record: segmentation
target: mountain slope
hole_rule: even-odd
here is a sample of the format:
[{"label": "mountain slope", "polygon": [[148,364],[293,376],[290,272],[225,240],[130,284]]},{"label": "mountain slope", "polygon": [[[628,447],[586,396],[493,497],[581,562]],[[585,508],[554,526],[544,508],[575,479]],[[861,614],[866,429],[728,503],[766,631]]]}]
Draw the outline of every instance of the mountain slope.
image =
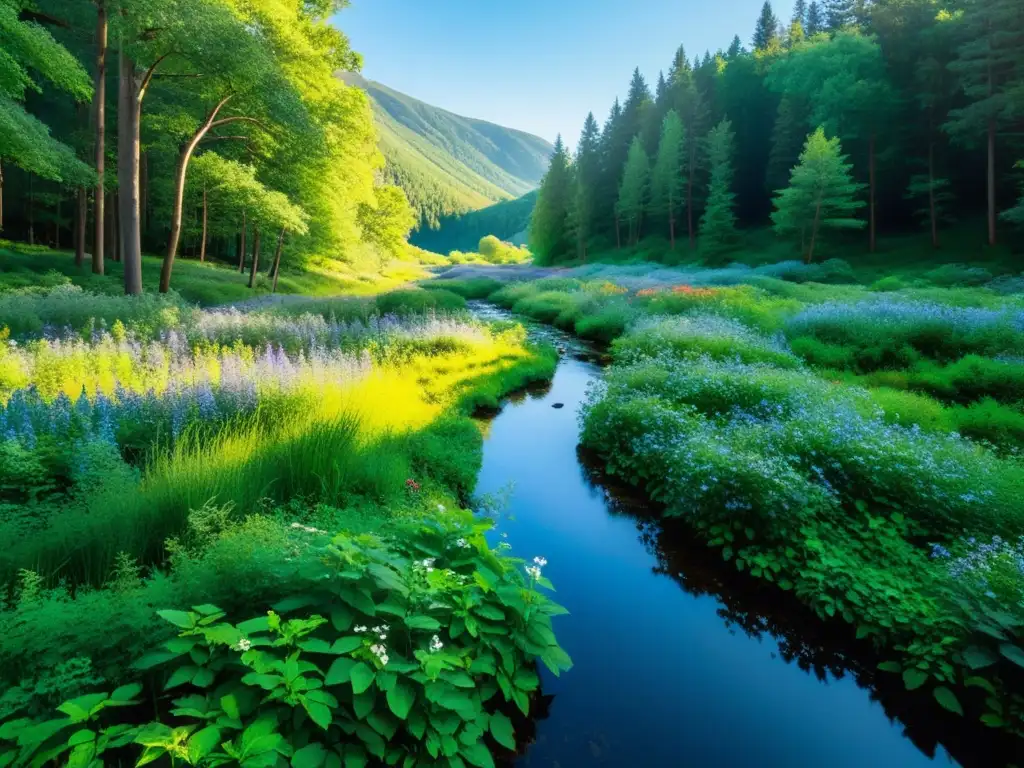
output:
[{"label": "mountain slope", "polygon": [[482,208],[499,201],[518,197],[536,188],[546,170],[552,147],[547,141],[530,134],[479,120],[463,117],[425,103],[357,75],[346,73],[341,76],[348,83],[366,91],[371,98],[381,149],[386,161],[385,173],[389,180],[402,186],[420,215],[421,228],[436,228],[442,217]]},{"label": "mountain slope", "polygon": [[423,228],[412,234],[410,240],[414,245],[437,253],[446,254],[453,250],[475,252],[481,238],[490,234],[518,245],[525,245],[530,219],[538,196],[535,190],[519,198],[500,202],[481,209],[442,217],[436,229]]}]

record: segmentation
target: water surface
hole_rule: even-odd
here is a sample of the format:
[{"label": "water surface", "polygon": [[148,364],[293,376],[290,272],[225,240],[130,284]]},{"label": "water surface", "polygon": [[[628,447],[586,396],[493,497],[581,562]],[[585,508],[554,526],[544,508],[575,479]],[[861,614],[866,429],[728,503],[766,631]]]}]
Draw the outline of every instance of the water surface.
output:
[{"label": "water surface", "polygon": [[594,364],[565,356],[549,389],[514,399],[488,426],[478,491],[484,495],[515,486],[500,526],[519,557],[543,556],[550,562],[544,570],[559,591],[552,596],[571,612],[555,619],[556,633],[576,665],[557,679],[544,670],[543,693],[553,696],[547,716],[538,723],[537,738],[517,764],[524,766],[808,766],[892,766],[957,765],[926,728],[914,734],[924,751],[914,745],[900,720],[894,720],[845,667],[844,653],[799,636],[801,631],[779,622],[708,577],[708,555],[677,547],[646,510],[628,508],[597,482],[578,457],[578,411],[589,383],[601,373]]}]

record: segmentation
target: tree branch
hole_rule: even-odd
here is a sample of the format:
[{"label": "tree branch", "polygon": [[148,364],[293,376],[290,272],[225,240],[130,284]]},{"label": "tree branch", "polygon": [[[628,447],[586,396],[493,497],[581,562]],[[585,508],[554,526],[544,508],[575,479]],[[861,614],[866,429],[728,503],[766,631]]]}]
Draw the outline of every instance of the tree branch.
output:
[{"label": "tree branch", "polygon": [[248,136],[242,135],[214,136],[206,135],[202,141],[228,140],[248,140],[252,137]]},{"label": "tree branch", "polygon": [[229,117],[223,118],[212,123],[210,127],[212,128],[233,122],[249,122],[257,125],[266,130],[266,126],[259,120],[255,118],[244,116],[231,116]]},{"label": "tree branch", "polygon": [[71,25],[68,21],[42,12],[24,9],[20,12],[19,19],[23,21],[32,21],[41,24],[45,24],[70,29]]},{"label": "tree branch", "polygon": [[140,102],[146,90],[154,75],[155,71],[159,64],[172,54],[169,52],[158,57],[148,69],[142,79],[139,89],[139,98]]}]

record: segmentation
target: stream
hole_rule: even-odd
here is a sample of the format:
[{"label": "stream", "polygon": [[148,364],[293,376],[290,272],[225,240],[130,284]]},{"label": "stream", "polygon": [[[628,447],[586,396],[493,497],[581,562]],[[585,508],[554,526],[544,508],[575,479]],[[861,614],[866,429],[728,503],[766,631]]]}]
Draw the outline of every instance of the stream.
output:
[{"label": "stream", "polygon": [[[558,678],[542,670],[547,711],[537,723],[536,737],[516,765],[573,768],[584,766],[894,766],[995,764],[971,753],[978,743],[956,732],[959,724],[908,696],[875,671],[875,664],[854,660],[848,639],[834,640],[823,623],[803,615],[798,606],[773,605],[778,596],[730,573],[705,549],[659,523],[656,515],[641,502],[605,483],[580,457],[578,415],[589,383],[601,374],[581,343],[547,327],[531,331],[567,348],[550,386],[515,396],[487,425],[478,494],[499,494],[513,486],[497,527],[520,558],[546,557],[544,572],[558,589],[553,598],[569,610],[569,615],[555,618],[555,631],[575,666]],[[510,316],[487,306],[473,308],[485,320]]]}]

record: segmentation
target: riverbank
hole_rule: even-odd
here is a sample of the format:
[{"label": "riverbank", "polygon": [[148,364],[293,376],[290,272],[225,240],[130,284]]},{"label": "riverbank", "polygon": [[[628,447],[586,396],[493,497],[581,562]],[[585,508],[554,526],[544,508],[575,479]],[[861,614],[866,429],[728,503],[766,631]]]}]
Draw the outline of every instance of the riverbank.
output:
[{"label": "riverbank", "polygon": [[[33,298],[33,319],[48,331],[42,339],[29,322],[0,353],[4,462],[3,577],[0,755],[18,765],[87,745],[95,757],[136,759],[139,750],[203,750],[200,764],[219,759],[218,743],[247,738],[248,729],[271,727],[279,755],[301,750],[314,732],[344,761],[383,759],[395,748],[419,761],[461,756],[481,766],[518,740],[503,707],[531,713],[537,662],[557,671],[570,665],[551,629],[558,607],[543,595],[548,582],[484,538],[489,525],[469,510],[480,462],[481,434],[471,415],[531,383],[551,378],[556,358],[552,349],[528,343],[522,329],[508,323],[494,328],[438,306],[438,295],[402,292],[375,299],[344,299],[257,311],[145,308],[132,299],[68,293],[61,301]],[[282,665],[294,663],[302,655],[300,679]],[[181,727],[182,742],[167,741],[169,729]],[[75,322],[65,330],[54,326],[56,316]],[[206,713],[216,713],[216,740]],[[115,744],[100,742],[104,734],[118,734]]]},{"label": "riverbank", "polygon": [[[880,669],[936,707],[1012,732],[1020,733],[1020,602],[1022,578],[1016,541],[1022,532],[1018,499],[1024,488],[1017,429],[1024,371],[1011,352],[1020,348],[1020,300],[990,289],[916,289],[884,294],[859,287],[798,284],[759,276],[757,284],[723,286],[709,282],[633,289],[610,281],[544,280],[491,290],[490,299],[527,315],[612,344],[613,363],[604,386],[595,391],[584,412],[583,443],[602,457],[607,471],[639,488],[686,524],[732,567],[791,594],[827,622],[837,622],[882,658]],[[438,285],[460,291],[460,285],[438,280]]]}]

